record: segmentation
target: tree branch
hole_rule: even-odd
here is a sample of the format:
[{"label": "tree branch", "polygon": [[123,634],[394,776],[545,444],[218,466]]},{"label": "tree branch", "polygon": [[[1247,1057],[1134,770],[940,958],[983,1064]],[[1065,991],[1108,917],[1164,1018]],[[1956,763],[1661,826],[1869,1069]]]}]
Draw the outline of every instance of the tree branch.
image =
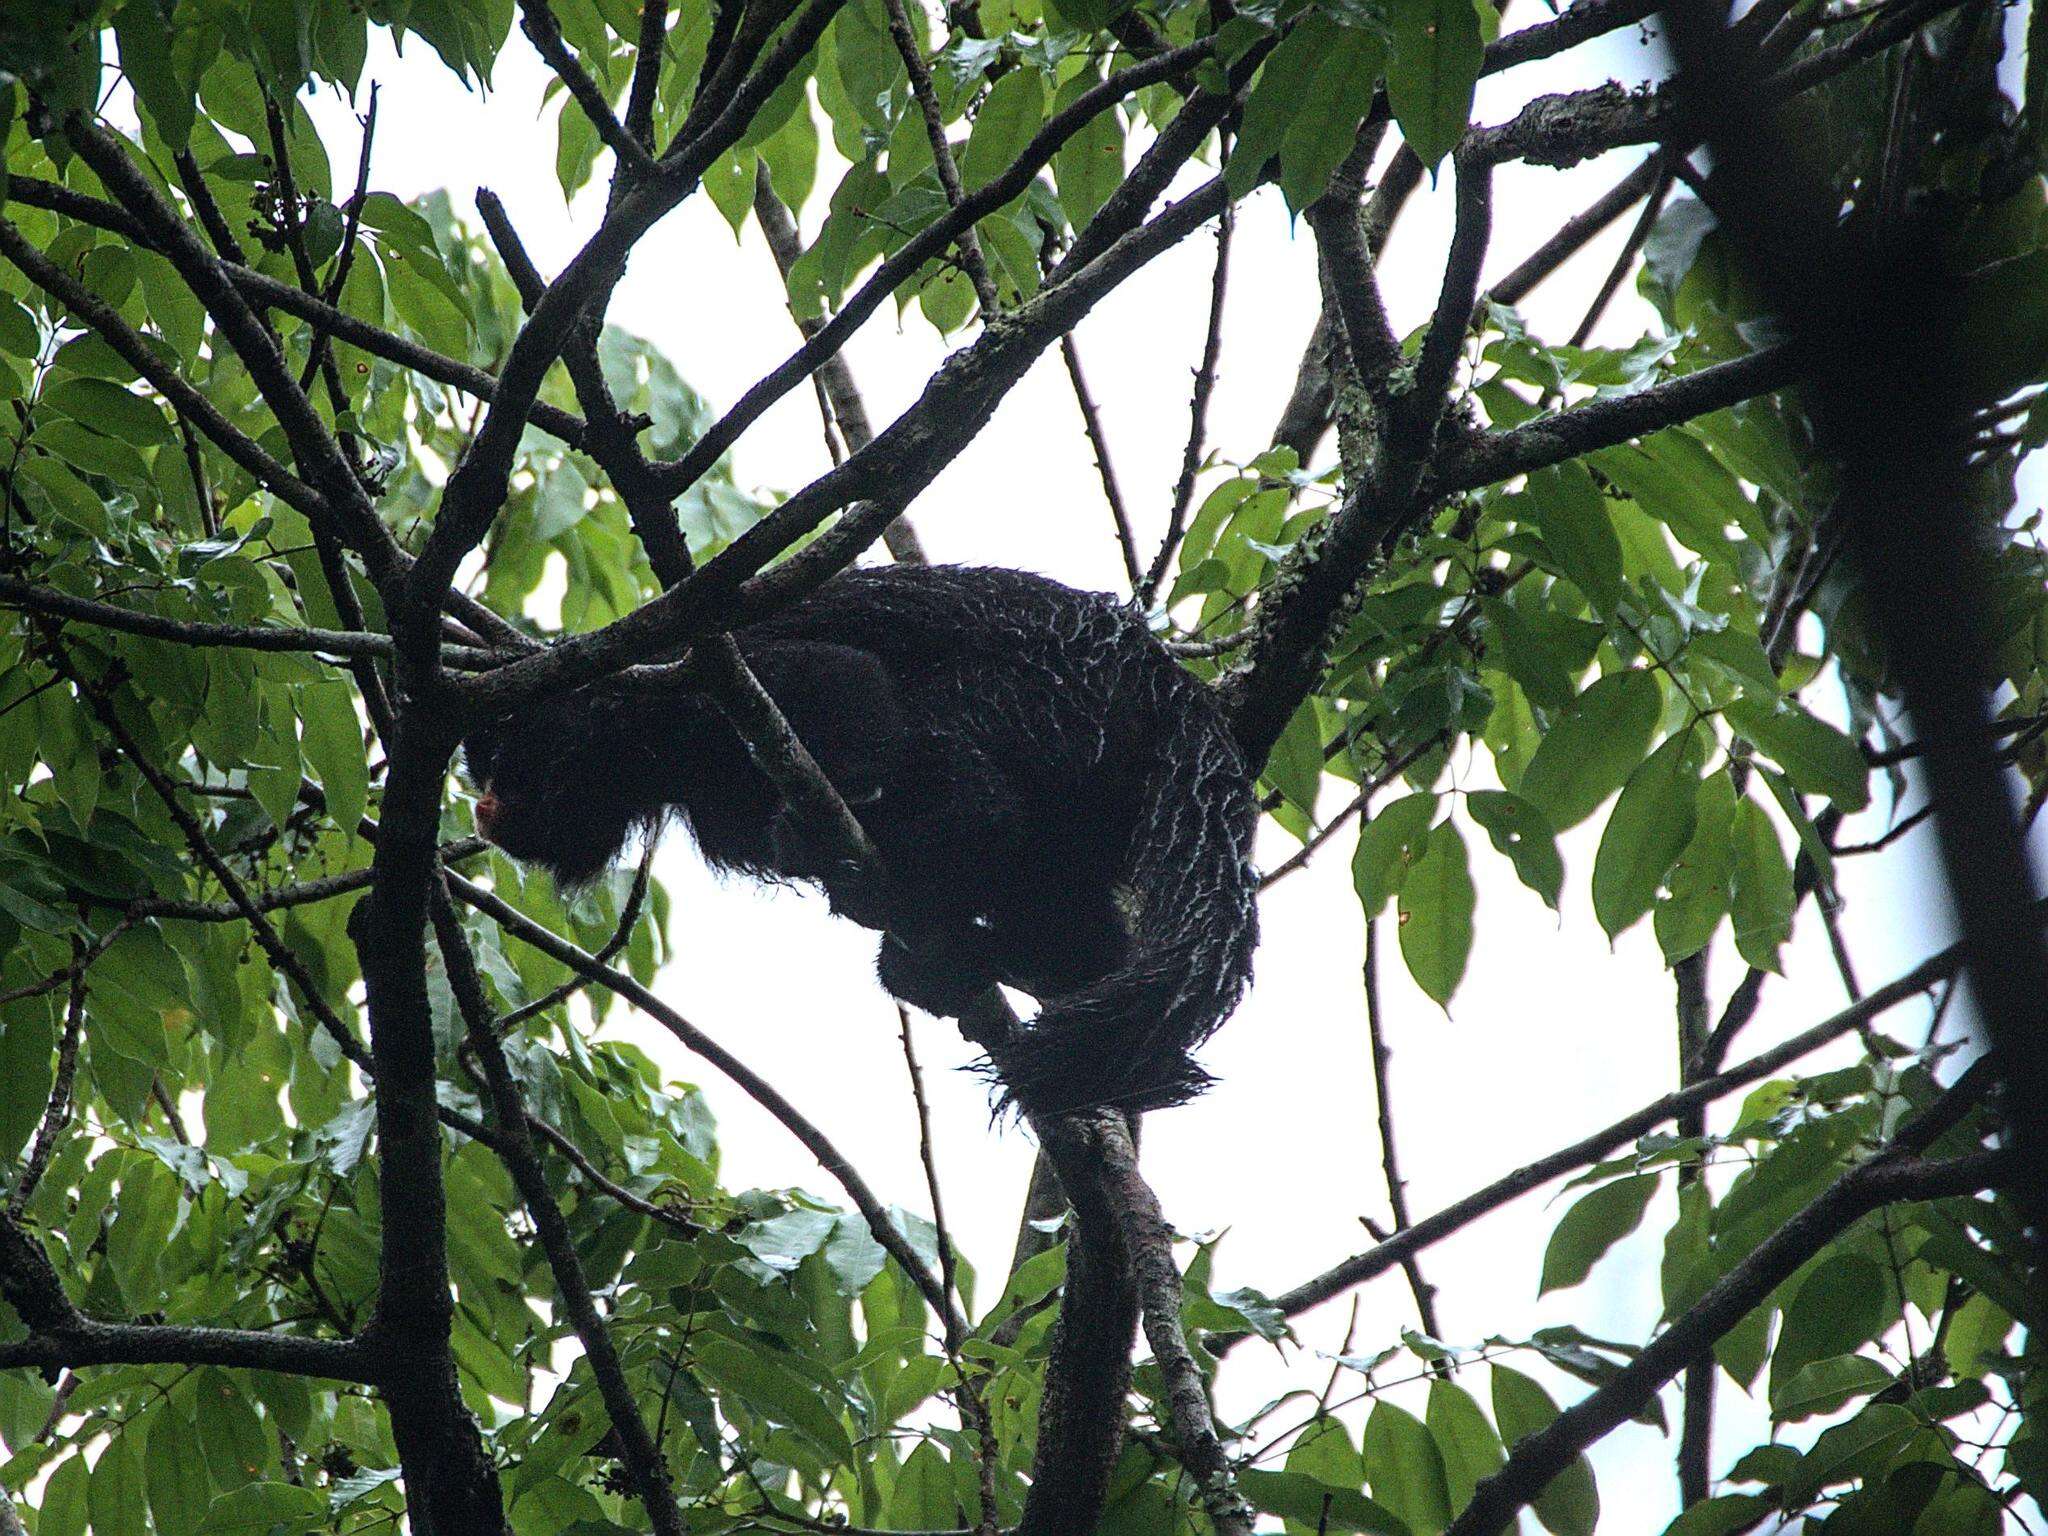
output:
[{"label": "tree branch", "polygon": [[[913,31],[904,0],[885,0],[889,34],[907,73],[913,98],[923,121],[936,173],[949,208],[958,209],[967,198],[945,131],[943,116],[921,44]],[[961,227],[956,242],[961,261],[983,309],[985,320],[998,312],[998,294],[975,228],[971,223]]]},{"label": "tree branch", "polygon": [[1162,542],[1136,593],[1147,602],[1157,601],[1174,553],[1183,535],[1206,440],[1208,412],[1219,364],[1234,218],[1232,207],[1227,204],[1219,219],[1207,326],[1201,360],[1197,367],[1189,405],[1189,429]]},{"label": "tree branch", "polygon": [[1491,1536],[1512,1526],[1518,1513],[1584,1450],[1640,1410],[1686,1363],[1709,1349],[1824,1246],[1862,1216],[1891,1203],[1974,1193],[1997,1180],[2012,1164],[2011,1154],[1990,1151],[1929,1164],[1894,1148],[1848,1171],[1807,1207],[1779,1227],[1692,1306],[1596,1390],[1514,1446],[1503,1468],[1479,1484],[1470,1502],[1446,1530],[1446,1536]]},{"label": "tree branch", "polygon": [[[77,596],[11,575],[0,574],[0,604],[116,631],[187,646],[236,648],[267,652],[313,652],[344,658],[390,659],[395,651],[388,636],[368,631],[343,631],[291,626],[254,626],[174,619]],[[523,653],[451,645],[442,647],[444,664],[457,670],[480,672],[516,659]]]},{"label": "tree branch", "polygon": [[670,495],[679,494],[704,475],[762,413],[832,356],[905,279],[944,249],[961,231],[1022,193],[1063,144],[1095,117],[1142,87],[1164,80],[1210,54],[1209,42],[1193,43],[1122,71],[1087,91],[1048,121],[1004,173],[926,226],[876,269],[873,275],[783,363],[762,378],[679,459],[654,466],[660,485]]},{"label": "tree branch", "polygon": [[613,1341],[593,1298],[589,1281],[567,1222],[550,1188],[529,1132],[529,1113],[506,1059],[466,935],[444,888],[431,896],[434,930],[451,988],[465,1024],[468,1043],[480,1065],[489,1091],[491,1122],[497,1136],[493,1146],[519,1190],[552,1273],[558,1297],[582,1348],[615,1433],[622,1463],[653,1528],[661,1536],[682,1536],[686,1529],[662,1456],[636,1403]]},{"label": "tree branch", "polygon": [[[1897,979],[1823,1021],[1732,1068],[1665,1095],[1609,1125],[1472,1193],[1368,1250],[1275,1297],[1281,1312],[1290,1317],[1352,1289],[1551,1179],[1592,1164],[1627,1143],[1690,1110],[1771,1075],[1793,1061],[1861,1027],[1898,1004],[1957,974],[1966,953],[1960,943],[1942,950]],[[2048,908],[2043,904],[2033,910],[2037,923]]]},{"label": "tree branch", "polygon": [[604,144],[614,152],[621,169],[636,180],[656,175],[659,168],[643,142],[625,127],[614,114],[607,98],[571,51],[546,0],[520,0],[520,28],[578,104]]},{"label": "tree branch", "polygon": [[840,1184],[862,1215],[878,1243],[896,1260],[942,1320],[951,1308],[943,1287],[891,1222],[887,1212],[861,1176],[831,1142],[773,1086],[627,974],[601,964],[583,950],[531,920],[479,885],[453,873],[447,876],[451,892],[521,940],[626,999],[729,1078],[790,1131]]},{"label": "tree branch", "polygon": [[63,1028],[57,1050],[57,1066],[48,1100],[15,1188],[7,1199],[8,1216],[18,1218],[39,1184],[60,1137],[71,1116],[72,1092],[87,996],[87,974],[91,953],[82,938],[73,936],[68,996]]},{"label": "tree branch", "polygon": [[1199,1501],[1220,1536],[1251,1536],[1254,1512],[1237,1488],[1214,1421],[1203,1376],[1186,1341],[1181,1325],[1182,1283],[1172,1255],[1172,1235],[1153,1191],[1139,1172],[1136,1152],[1121,1115],[1099,1114],[1093,1137],[1101,1158],[1099,1177],[1120,1221],[1139,1298],[1144,1331],[1166,1384],[1168,1407],[1182,1463],[1197,1480]]}]

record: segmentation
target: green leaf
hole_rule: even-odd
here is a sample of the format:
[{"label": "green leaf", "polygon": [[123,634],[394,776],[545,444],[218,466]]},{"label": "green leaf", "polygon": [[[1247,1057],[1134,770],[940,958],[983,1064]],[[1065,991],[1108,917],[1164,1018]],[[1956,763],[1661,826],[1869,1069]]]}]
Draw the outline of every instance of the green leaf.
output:
[{"label": "green leaf", "polygon": [[213,1492],[203,1451],[191,1422],[174,1404],[166,1404],[151,1417],[144,1459],[150,1510],[159,1536],[193,1536],[205,1521]]},{"label": "green leaf", "polygon": [[[1590,1464],[1580,1455],[1532,1501],[1539,1522],[1555,1536],[1592,1536],[1599,1516],[1599,1500]],[[1542,1429],[1557,1417],[1557,1407],[1544,1388],[1525,1375],[1497,1362],[1491,1365],[1493,1408],[1503,1441],[1512,1449],[1521,1440]]]},{"label": "green leaf", "polygon": [[146,1536],[146,1507],[142,1465],[142,1436],[118,1434],[92,1467],[88,1491],[88,1503],[94,1536]]},{"label": "green leaf", "polygon": [[[1072,229],[1083,229],[1122,181],[1124,173],[1124,133],[1116,110],[1113,106],[1089,119],[1054,155],[1053,168],[1061,203]],[[1100,81],[1100,74],[1090,69],[1079,72],[1062,86],[1054,105],[1060,111]]]},{"label": "green leaf", "polygon": [[11,1159],[25,1147],[42,1118],[54,1076],[55,1028],[46,1009],[21,1008],[12,1010],[9,1017],[0,1020],[0,1159]]},{"label": "green leaf", "polygon": [[19,458],[15,488],[40,516],[54,516],[69,522],[94,538],[104,540],[112,535],[103,500],[75,473],[58,459],[33,451]]},{"label": "green leaf", "polygon": [[1610,613],[1621,592],[1624,575],[1623,551],[1606,500],[1583,465],[1568,463],[1540,470],[1529,477],[1528,495],[1544,542],[1559,572],[1572,582],[1602,613]]},{"label": "green leaf", "polygon": [[1487,832],[1496,849],[1511,860],[1519,878],[1554,910],[1558,908],[1564,872],[1554,833],[1542,812],[1522,796],[1501,791],[1473,791],[1465,797],[1471,817]]},{"label": "green leaf", "polygon": [[1374,1404],[1363,1433],[1362,1448],[1368,1486],[1377,1500],[1415,1531],[1436,1531],[1449,1524],[1452,1514],[1449,1482],[1443,1459],[1425,1422],[1383,1398]]},{"label": "green leaf", "polygon": [[157,403],[107,380],[77,377],[52,386],[46,394],[47,402],[65,414],[101,432],[142,449],[172,444],[173,432]]},{"label": "green leaf", "polygon": [[1781,970],[1777,951],[1790,937],[1794,908],[1794,878],[1775,829],[1766,813],[1747,795],[1736,805],[1731,825],[1732,879],[1731,915],[1734,939],[1739,953],[1750,964],[1774,973]]},{"label": "green leaf", "polygon": [[919,304],[927,320],[942,333],[949,334],[961,328],[971,316],[976,300],[971,281],[959,266],[946,265],[935,271],[919,290]]},{"label": "green leaf", "polygon": [[362,729],[349,686],[337,680],[302,685],[297,691],[297,710],[303,730],[301,741],[303,753],[325,792],[329,819],[346,835],[353,837],[367,803],[368,769]]},{"label": "green leaf", "polygon": [[842,1423],[815,1387],[755,1348],[748,1348],[731,1339],[717,1335],[700,1338],[694,1349],[697,1364],[724,1390],[732,1392],[754,1410],[801,1433],[836,1464],[850,1468],[856,1465],[853,1448]]},{"label": "green leaf", "polygon": [[1518,792],[1545,814],[1553,828],[1560,832],[1578,824],[1624,784],[1644,756],[1662,708],[1662,696],[1655,678],[1645,670],[1628,670],[1602,677],[1581,693],[1546,732],[1520,781]]},{"label": "green leaf", "polygon": [[137,98],[164,143],[173,150],[185,148],[194,123],[196,78],[188,78],[180,68],[191,63],[154,0],[129,0],[115,17],[114,28],[122,70],[133,86]]},{"label": "green leaf", "polygon": [[1788,1508],[1804,1504],[1823,1488],[1852,1480],[1884,1466],[1901,1447],[1921,1430],[1921,1420],[1906,1408],[1895,1404],[1871,1404],[1850,1421],[1825,1430],[1802,1459],[1797,1474],[1786,1483],[1784,1497]]},{"label": "green leaf", "polygon": [[966,147],[960,157],[959,170],[964,189],[972,194],[995,179],[1022,153],[1042,124],[1045,112],[1045,94],[1042,78],[1036,69],[1021,68],[1010,71],[997,80],[980,106]]},{"label": "green leaf", "polygon": [[1845,1355],[1816,1360],[1802,1366],[1770,1392],[1773,1418],[1783,1423],[1837,1411],[1853,1399],[1874,1395],[1893,1384],[1894,1374],[1874,1359],[1858,1355]]},{"label": "green leaf", "polygon": [[1290,210],[1299,213],[1320,196],[1354,142],[1359,125],[1370,108],[1385,61],[1385,46],[1372,32],[1348,27],[1310,28],[1309,21],[1321,17],[1314,13],[1298,27],[1314,49],[1313,71],[1300,98],[1292,104],[1279,145],[1281,189]]},{"label": "green leaf", "polygon": [[1725,711],[1727,720],[1740,735],[1782,766],[1792,783],[1802,792],[1825,795],[1846,813],[1861,810],[1870,803],[1869,766],[1854,742],[1843,731],[1814,717],[1794,701],[1777,699],[1761,700],[1746,697],[1730,702]]},{"label": "green leaf", "polygon": [[1665,1529],[1664,1536],[1729,1536],[1754,1529],[1758,1524],[1776,1511],[1776,1501],[1765,1495],[1731,1494],[1712,1497],[1684,1511]]},{"label": "green leaf", "polygon": [[755,188],[758,152],[750,147],[729,152],[719,157],[706,170],[702,179],[703,188],[736,234],[741,231],[752,211]]},{"label": "green leaf", "polygon": [[1477,1485],[1504,1465],[1505,1454],[1500,1437],[1471,1393],[1439,1376],[1431,1380],[1425,1418],[1443,1460],[1454,1514],[1462,1511],[1469,1502]]},{"label": "green leaf", "polygon": [[1283,795],[1288,806],[1300,813],[1304,822],[1312,819],[1322,779],[1325,760],[1320,720],[1313,700],[1298,707],[1272,748],[1263,771],[1264,779]]},{"label": "green leaf", "polygon": [[1308,105],[1310,84],[1338,29],[1337,23],[1317,10],[1307,11],[1265,59],[1244,107],[1239,132],[1224,171],[1226,188],[1233,199],[1243,199],[1258,183],[1268,162],[1279,153],[1290,122]]},{"label": "green leaf", "polygon": [[85,1536],[89,1518],[89,1469],[82,1454],[74,1453],[59,1464],[45,1486],[36,1529],[37,1536]]},{"label": "green leaf", "polygon": [[1484,41],[1473,0],[1390,0],[1391,49],[1387,65],[1387,85],[1390,104],[1401,131],[1426,168],[1433,169],[1461,138],[1469,121],[1476,81],[1483,61]]},{"label": "green leaf", "polygon": [[937,1528],[953,1524],[961,1514],[955,1502],[953,1473],[944,1456],[930,1440],[920,1440],[906,1459],[891,1488],[884,1509],[884,1522],[888,1529],[906,1531]]},{"label": "green leaf", "polygon": [[1437,796],[1425,790],[1399,798],[1372,814],[1361,827],[1352,866],[1353,879],[1363,914],[1368,920],[1377,916],[1406,879],[1418,849],[1424,844],[1436,811]]},{"label": "green leaf", "polygon": [[1603,833],[1592,874],[1592,898],[1597,919],[1612,940],[1649,911],[1668,873],[1691,840],[1696,826],[1698,732],[1694,727],[1671,737],[1635,769],[1622,789]]},{"label": "green leaf", "polygon": [[1618,1179],[1589,1192],[1574,1203],[1553,1232],[1545,1251],[1539,1294],[1580,1284],[1587,1277],[1595,1263],[1617,1242],[1637,1228],[1660,1182],[1656,1174],[1644,1174]]},{"label": "green leaf", "polygon": [[325,1522],[328,1501],[320,1491],[282,1482],[259,1480],[215,1498],[202,1527],[203,1536],[272,1536],[280,1524],[293,1531],[305,1531]]},{"label": "green leaf", "polygon": [[1408,1526],[1395,1515],[1361,1493],[1335,1488],[1302,1473],[1249,1470],[1239,1475],[1239,1488],[1257,1510],[1300,1523],[1313,1531],[1337,1533],[1361,1533],[1365,1536],[1411,1536]]},{"label": "green leaf", "polygon": [[1729,909],[1732,863],[1731,830],[1736,802],[1731,777],[1726,767],[1709,776],[1700,786],[1694,802],[1696,817],[1693,834],[1668,874],[1667,893],[1657,901],[1653,919],[1654,929],[1667,964],[1675,964],[1704,948]]},{"label": "green leaf", "polygon": [[1811,1363],[1851,1353],[1889,1327],[1899,1314],[1885,1269],[1869,1256],[1849,1250],[1827,1258],[1809,1272],[1786,1307],[1771,1362],[1770,1393],[1773,1408],[1782,1418],[1781,1395],[1795,1374]]},{"label": "green leaf", "polygon": [[1472,945],[1475,890],[1469,873],[1466,846],[1455,825],[1447,820],[1430,831],[1425,849],[1401,885],[1398,905],[1401,949],[1413,979],[1440,1005],[1447,1005],[1463,976]]}]

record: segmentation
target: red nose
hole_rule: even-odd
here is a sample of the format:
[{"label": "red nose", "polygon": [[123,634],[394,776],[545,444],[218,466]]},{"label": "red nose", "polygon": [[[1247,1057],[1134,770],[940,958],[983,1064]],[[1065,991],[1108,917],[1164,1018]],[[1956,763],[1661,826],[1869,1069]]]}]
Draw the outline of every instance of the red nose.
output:
[{"label": "red nose", "polygon": [[496,826],[504,808],[494,793],[487,789],[475,804],[474,819],[478,833],[488,839],[494,839]]}]

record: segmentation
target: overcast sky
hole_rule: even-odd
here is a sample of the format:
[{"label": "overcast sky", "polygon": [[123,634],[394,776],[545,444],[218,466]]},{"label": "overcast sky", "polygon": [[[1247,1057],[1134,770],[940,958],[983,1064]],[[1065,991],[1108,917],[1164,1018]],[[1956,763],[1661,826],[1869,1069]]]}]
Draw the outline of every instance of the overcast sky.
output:
[{"label": "overcast sky", "polygon": [[[1610,949],[1591,913],[1586,879],[1597,840],[1584,829],[1565,839],[1565,912],[1554,917],[1480,838],[1471,840],[1479,901],[1474,965],[1447,1016],[1409,983],[1388,931],[1383,970],[1402,1158],[1418,1216],[1666,1091],[1674,1081],[1672,985],[1646,922]],[[1170,1217],[1184,1233],[1224,1232],[1218,1283],[1280,1291],[1367,1244],[1359,1217],[1387,1220],[1358,982],[1363,940],[1344,838],[1267,898],[1254,991],[1204,1055],[1222,1083],[1199,1102],[1147,1120],[1144,1163]],[[834,1138],[886,1200],[927,1208],[893,1006],[872,979],[873,934],[830,918],[818,898],[711,879],[678,837],[656,865],[672,894],[675,959],[657,982],[661,995],[775,1082]],[[934,559],[1027,567],[1083,587],[1116,589],[1122,569],[1066,375],[1053,351],[1009,397],[987,430],[910,510]],[[444,186],[471,222],[476,187],[497,190],[543,270],[557,271],[595,224],[602,188],[565,210],[554,176],[554,105],[533,115],[545,74],[517,34],[505,45],[490,98],[463,90],[417,38],[402,61],[373,48],[370,75],[384,81],[373,186],[410,196]],[[610,317],[659,344],[689,382],[723,409],[795,341],[771,259],[750,226],[740,241],[702,196],[667,218],[637,250]],[[1077,331],[1141,542],[1156,540],[1177,470],[1215,247],[1206,231],[1151,265]],[[1536,1298],[1541,1248],[1561,1209],[1535,1195],[1425,1255],[1445,1334],[1456,1343],[1579,1320],[1616,1339],[1646,1338],[1657,1320],[1656,1242],[1665,1208],[1580,1291]],[[1241,211],[1211,443],[1240,462],[1264,448],[1314,317],[1313,247],[1270,190]],[[949,1023],[917,1020],[952,1228],[992,1294],[1005,1266],[1034,1147],[1018,1128],[991,1126],[983,1085],[954,1068],[972,1057]],[[1845,929],[1867,986],[1887,981],[1944,940],[1939,895],[1906,877],[1928,866],[1917,836],[1889,859],[1844,864]],[[725,1181],[734,1187],[798,1185],[838,1202],[835,1185],[778,1125],[656,1029],[618,1010],[607,1027],[646,1045],[678,1078],[702,1084],[721,1121]],[[1633,150],[1568,172],[1505,167],[1496,185],[1493,278],[1628,170]],[[878,426],[907,406],[949,348],[914,312],[901,327],[886,306],[848,350]],[[1671,1444],[1631,1426],[1596,1452],[1610,1531],[1656,1531],[1672,1511]],[[1477,117],[1499,122],[1532,94],[1657,73],[1655,46],[1633,31],[1603,47],[1482,81]],[[1741,1057],[1841,1007],[1844,994],[1809,906]],[[799,388],[763,418],[734,452],[741,483],[790,491],[827,466],[811,392]],[[1408,208],[1382,275],[1397,331],[1426,318],[1440,274],[1449,199],[1424,194]],[[1321,1389],[1328,1366],[1302,1352],[1249,1348],[1233,1356],[1221,1382],[1224,1410],[1241,1414],[1291,1388]],[[1525,305],[1536,329],[1566,335],[1618,249],[1626,220]],[[1398,1273],[1360,1290],[1354,1351],[1371,1354],[1415,1319]],[[343,102],[313,103],[336,165],[353,164],[357,128]],[[1335,1350],[1348,1316],[1339,1302],[1301,1320],[1304,1345]],[[1642,333],[1650,311],[1625,291],[1601,334],[1624,342]],[[1723,933],[1712,978],[1717,1008],[1740,973]],[[1485,788],[1491,769],[1460,761],[1450,783]],[[1295,846],[1269,825],[1261,852],[1270,867]],[[1888,1020],[1916,1039],[1924,1007]],[[1725,1412],[1756,1421],[1735,1392],[1724,1392]]]}]

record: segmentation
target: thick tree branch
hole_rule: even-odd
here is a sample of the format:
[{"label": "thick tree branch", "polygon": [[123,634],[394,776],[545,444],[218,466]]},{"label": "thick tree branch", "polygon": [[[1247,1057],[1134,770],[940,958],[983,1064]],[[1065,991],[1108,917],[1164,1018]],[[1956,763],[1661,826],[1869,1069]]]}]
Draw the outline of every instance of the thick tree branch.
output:
[{"label": "thick tree branch", "polygon": [[599,1312],[571,1230],[551,1189],[529,1132],[529,1113],[505,1056],[466,935],[446,890],[436,890],[431,898],[433,927],[452,991],[465,1024],[468,1044],[480,1066],[488,1089],[496,1151],[510,1173],[531,1219],[555,1282],[557,1295],[583,1350],[611,1423],[626,1472],[654,1530],[662,1536],[682,1536],[686,1529],[661,1453],[638,1406],[608,1329]]},{"label": "thick tree branch", "polygon": [[[594,680],[654,652],[768,612],[810,590],[852,561],[985,423],[1001,399],[1052,341],[1082,319],[1100,298],[1157,255],[1218,214],[1226,198],[1220,179],[1208,182],[1111,247],[1099,260],[1053,284],[945,362],[917,401],[866,449],[801,490],[682,584],[600,631],[560,642],[536,656],[458,686],[480,708],[498,710],[527,698]],[[751,580],[768,562],[843,507],[869,497],[776,570]]]},{"label": "thick tree branch", "polygon": [[1171,1233],[1155,1195],[1139,1171],[1136,1151],[1122,1117],[1104,1114],[1097,1119],[1093,1137],[1101,1159],[1100,1178],[1120,1222],[1139,1298],[1143,1328],[1166,1384],[1168,1408],[1181,1460],[1197,1482],[1197,1498],[1220,1536],[1251,1536],[1254,1512],[1234,1484],[1230,1462],[1217,1431],[1203,1376],[1183,1333],[1181,1323],[1182,1283],[1173,1259]]},{"label": "thick tree branch", "polygon": [[1081,1116],[1037,1125],[1043,1155],[1055,1168],[1072,1204],[1066,1246],[1066,1278],[1049,1346],[1031,1486],[1017,1536],[1069,1536],[1096,1528],[1123,1437],[1123,1402],[1130,1385],[1132,1345],[1139,1318],[1137,1292],[1121,1220],[1105,1196],[1099,1116]]},{"label": "thick tree branch", "polygon": [[960,232],[1021,194],[1062,145],[1094,118],[1145,85],[1158,83],[1210,54],[1206,41],[1183,47],[1119,73],[1087,91],[1047,122],[1004,173],[923,228],[877,269],[834,314],[809,335],[803,346],[759,381],[678,460],[655,466],[663,490],[678,495],[709,470],[763,412],[830,358],[903,281],[952,242]]},{"label": "thick tree branch", "polygon": [[384,1397],[406,1481],[408,1512],[415,1527],[432,1536],[491,1536],[507,1527],[497,1473],[462,1397],[450,1340],[453,1321],[440,1111],[425,939],[430,899],[439,876],[436,842],[445,772],[462,723],[401,660],[399,674],[406,703],[400,730],[391,742],[370,894],[355,909],[349,922],[368,1001],[381,1183],[407,1197],[384,1205],[379,1247],[379,1288],[369,1335],[409,1367],[384,1384]]},{"label": "thick tree branch", "polygon": [[604,94],[571,51],[546,0],[520,0],[520,28],[577,103],[604,144],[615,153],[620,169],[636,180],[657,174],[658,165],[642,141],[621,123]]}]

